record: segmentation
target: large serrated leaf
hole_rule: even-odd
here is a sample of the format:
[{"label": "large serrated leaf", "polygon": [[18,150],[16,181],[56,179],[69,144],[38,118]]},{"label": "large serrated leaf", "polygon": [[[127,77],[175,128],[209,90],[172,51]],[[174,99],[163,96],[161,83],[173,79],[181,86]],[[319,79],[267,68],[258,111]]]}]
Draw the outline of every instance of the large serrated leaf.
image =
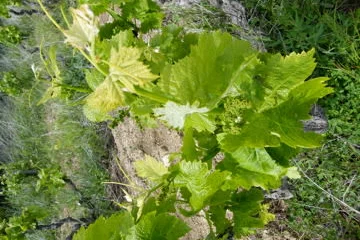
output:
[{"label": "large serrated leaf", "polygon": [[108,240],[120,240],[125,239],[125,237],[129,235],[131,231],[131,229],[134,224],[133,220],[129,212],[123,212],[114,214],[107,219],[101,216],[94,223],[90,225],[86,228],[82,227],[74,236],[73,240],[97,240],[101,239]]},{"label": "large serrated leaf", "polygon": [[170,93],[177,102],[184,105],[198,103],[200,107],[207,107],[211,109],[215,107],[219,100],[223,98],[233,86],[235,74],[238,69],[242,69],[242,65],[249,56],[256,54],[249,43],[234,38],[229,34],[217,32],[206,33],[199,36],[198,45],[192,46],[190,55],[182,59],[171,67],[167,67],[161,77],[159,85],[163,92]]},{"label": "large serrated leaf", "polygon": [[176,240],[185,235],[190,229],[183,221],[177,218],[166,213],[162,213],[157,215],[156,212],[151,212],[142,217],[139,222],[135,227],[135,236],[131,238],[127,238],[127,240]]},{"label": "large serrated leaf", "polygon": [[313,56],[315,52],[314,49],[308,52],[303,52],[299,54],[293,53],[287,56],[283,57],[279,54],[273,55],[266,57],[263,64],[258,68],[257,76],[261,79],[262,83],[265,87],[264,98],[262,105],[257,107],[258,111],[270,108],[277,105],[286,100],[291,90],[304,83],[304,82],[312,73],[316,66],[314,57]]},{"label": "large serrated leaf", "polygon": [[330,88],[326,88],[324,83],[328,78],[317,78],[308,81],[293,89],[289,94],[287,100],[273,108],[260,112],[249,112],[244,117],[247,123],[243,127],[240,134],[236,135],[226,133],[217,135],[221,148],[227,152],[232,152],[241,146],[252,147],[279,147],[281,142],[293,148],[299,147],[310,148],[316,147],[320,145],[321,136],[312,132],[304,132],[303,125],[301,121],[309,118],[309,110],[311,106],[318,99],[334,91]]},{"label": "large serrated leaf", "polygon": [[112,81],[121,83],[125,87],[127,91],[134,93],[136,92],[133,86],[142,86],[149,82],[154,80],[158,78],[158,76],[151,73],[149,67],[139,60],[142,53],[141,49],[129,47],[120,47],[118,48],[112,48],[110,56],[109,65],[109,75]]},{"label": "large serrated leaf", "polygon": [[265,149],[240,147],[235,151],[227,155],[218,168],[232,172],[231,178],[224,183],[223,189],[230,189],[234,190],[240,187],[245,189],[249,189],[254,186],[260,187],[264,189],[278,188],[281,184],[281,178],[291,173],[294,177],[293,169],[286,168],[279,165],[272,159]]},{"label": "large serrated leaf", "polygon": [[73,23],[68,30],[64,30],[64,34],[66,38],[65,42],[66,42],[77,48],[82,49],[87,49],[90,45],[94,44],[95,38],[99,32],[98,23],[98,19],[91,10],[88,5],[84,4],[77,9],[72,9],[70,10],[72,14],[73,19]]},{"label": "large serrated leaf", "polygon": [[231,173],[226,171],[221,172],[217,170],[215,171],[208,170],[206,163],[198,162],[189,162],[183,161],[179,163],[179,174],[175,177],[174,182],[176,186],[181,187],[186,187],[191,194],[190,200],[190,204],[194,211],[198,211],[204,207],[204,202],[210,197],[217,191],[226,179]]}]

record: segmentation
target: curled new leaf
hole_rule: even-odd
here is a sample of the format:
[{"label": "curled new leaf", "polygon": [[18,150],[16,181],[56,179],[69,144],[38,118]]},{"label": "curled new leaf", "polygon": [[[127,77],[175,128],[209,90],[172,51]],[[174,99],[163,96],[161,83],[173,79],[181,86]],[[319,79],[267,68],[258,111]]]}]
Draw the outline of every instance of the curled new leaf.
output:
[{"label": "curled new leaf", "polygon": [[66,38],[65,42],[66,42],[77,48],[82,49],[86,49],[93,44],[97,35],[99,31],[98,24],[98,19],[91,10],[88,5],[82,5],[77,9],[70,9],[73,17],[73,23],[68,30],[64,30],[64,34]]}]

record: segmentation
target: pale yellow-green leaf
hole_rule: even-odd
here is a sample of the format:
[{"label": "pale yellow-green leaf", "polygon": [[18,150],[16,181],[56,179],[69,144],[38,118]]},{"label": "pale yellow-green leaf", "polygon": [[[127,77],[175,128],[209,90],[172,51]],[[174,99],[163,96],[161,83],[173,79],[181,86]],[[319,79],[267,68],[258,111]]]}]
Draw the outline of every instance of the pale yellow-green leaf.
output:
[{"label": "pale yellow-green leaf", "polygon": [[70,44],[75,47],[81,49],[85,49],[94,43],[96,37],[99,31],[98,24],[98,19],[91,10],[88,5],[82,5],[77,9],[70,9],[73,19],[73,23],[68,30],[64,30],[64,34],[66,38],[65,42]]},{"label": "pale yellow-green leaf", "polygon": [[109,70],[111,79],[115,82],[118,81],[130,92],[135,92],[134,86],[141,86],[145,84],[158,78],[158,76],[151,73],[149,68],[144,64],[139,59],[142,53],[140,49],[129,47],[119,47],[118,49],[114,48],[111,50],[111,54],[109,64]]},{"label": "pale yellow-green leaf", "polygon": [[[194,113],[199,113],[199,114],[208,112],[210,110],[206,108],[199,108],[196,104],[192,105],[189,104],[185,105],[179,105],[173,102],[169,101],[161,108],[156,108],[153,110],[155,114],[155,115],[159,117],[159,119],[166,121],[171,127],[182,129],[184,126],[186,117],[189,116]],[[195,119],[190,119],[190,122],[195,122],[191,120],[198,120],[195,116]],[[202,126],[205,127],[206,129],[206,126]],[[195,125],[197,124],[192,124]]]},{"label": "pale yellow-green leaf", "polygon": [[167,174],[168,174],[168,170],[164,165],[164,164],[150,156],[146,155],[144,160],[140,160],[135,162],[134,165],[137,173],[139,177],[145,178],[155,183],[161,181],[163,177]]},{"label": "pale yellow-green leaf", "polygon": [[84,112],[88,119],[92,121],[97,121],[97,122],[106,120],[111,118],[109,112],[125,104],[125,97],[118,83],[114,82],[109,78],[106,78],[96,89],[96,90],[87,97],[86,102],[84,106]]},{"label": "pale yellow-green leaf", "polygon": [[286,176],[291,179],[297,179],[301,178],[301,176],[296,167],[290,167],[287,169],[287,173]]}]

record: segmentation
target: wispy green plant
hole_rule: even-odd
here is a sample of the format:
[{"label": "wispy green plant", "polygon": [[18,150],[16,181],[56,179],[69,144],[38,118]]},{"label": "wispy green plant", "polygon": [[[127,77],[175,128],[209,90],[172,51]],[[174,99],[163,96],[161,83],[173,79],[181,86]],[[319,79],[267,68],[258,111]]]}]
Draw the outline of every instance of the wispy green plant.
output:
[{"label": "wispy green plant", "polygon": [[[26,16],[19,23],[19,28],[28,33],[21,46],[9,45],[2,48],[4,53],[1,57],[1,70],[3,75],[9,78],[7,89],[0,90],[15,97],[9,97],[2,94],[0,100],[0,164],[1,192],[0,215],[3,222],[0,223],[0,238],[6,236],[10,239],[36,239],[40,236],[46,236],[46,239],[54,239],[63,233],[52,230],[49,224],[57,223],[59,228],[69,215],[75,219],[86,219],[91,220],[101,214],[107,214],[111,209],[111,202],[106,199],[104,182],[107,178],[103,162],[107,162],[108,154],[106,149],[107,139],[106,131],[101,125],[91,124],[82,116],[82,112],[75,107],[70,108],[61,101],[53,101],[46,105],[37,105],[43,94],[49,78],[53,77],[46,74],[41,70],[45,68],[43,59],[49,60],[48,53],[52,46],[58,45],[58,53],[52,60],[58,63],[59,68],[65,68],[69,70],[62,76],[64,83],[79,88],[85,84],[84,75],[79,69],[86,67],[82,58],[73,55],[72,51],[59,45],[63,40],[49,22],[45,21],[42,15]],[[65,88],[63,93],[66,101],[82,99],[81,93]],[[70,227],[67,234],[64,238],[72,233]],[[35,209],[44,209],[41,213]]]}]

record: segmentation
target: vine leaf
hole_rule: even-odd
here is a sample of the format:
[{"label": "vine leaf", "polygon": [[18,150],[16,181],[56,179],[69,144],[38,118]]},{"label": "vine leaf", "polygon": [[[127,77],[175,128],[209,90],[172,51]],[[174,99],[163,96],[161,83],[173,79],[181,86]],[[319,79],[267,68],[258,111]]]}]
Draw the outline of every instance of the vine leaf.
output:
[{"label": "vine leaf", "polygon": [[208,170],[207,164],[200,162],[189,162],[183,161],[179,163],[179,172],[174,181],[175,185],[179,187],[186,187],[191,194],[190,200],[190,204],[194,211],[200,211],[204,206],[204,202],[216,192],[219,191],[218,190],[226,179],[226,178],[230,176],[230,172],[226,171],[221,172],[218,170],[212,172]]},{"label": "vine leaf", "polygon": [[142,86],[149,82],[154,80],[158,78],[158,76],[151,73],[149,68],[143,62],[139,61],[139,59],[142,53],[141,49],[129,47],[124,47],[120,46],[118,49],[112,48],[110,56],[109,65],[109,76],[114,82],[118,82],[126,88],[126,90],[135,93],[134,85]]},{"label": "vine leaf", "polygon": [[308,81],[293,89],[289,94],[287,100],[275,107],[261,112],[249,111],[243,115],[247,122],[243,127],[240,134],[236,135],[229,133],[224,133],[217,135],[222,149],[228,152],[232,152],[241,146],[252,147],[279,147],[281,142],[293,148],[299,147],[310,148],[316,147],[320,145],[321,135],[311,132],[304,132],[301,120],[309,119],[309,110],[311,105],[318,99],[332,92],[332,88],[326,88],[324,82],[328,80],[327,78],[317,78]]},{"label": "vine leaf", "polygon": [[257,73],[262,80],[265,87],[265,96],[264,101],[261,107],[258,107],[259,111],[270,108],[277,105],[286,100],[291,90],[304,83],[304,82],[312,73],[316,65],[314,56],[315,50],[313,49],[310,51],[297,54],[293,52],[289,55],[284,57],[279,54],[266,56],[264,61],[258,69],[258,73]]},{"label": "vine leaf", "polygon": [[235,235],[238,237],[252,233],[253,233],[255,228],[260,228],[264,227],[267,223],[271,221],[275,218],[273,214],[268,213],[267,208],[269,206],[265,205],[260,204],[263,200],[263,192],[259,189],[253,188],[248,191],[242,191],[233,195],[232,198],[232,205],[230,209],[234,214],[234,227]]},{"label": "vine leaf", "polygon": [[169,101],[161,108],[156,108],[153,110],[156,116],[157,116],[162,120],[166,121],[169,125],[175,128],[183,129],[186,121],[187,127],[193,127],[200,131],[207,130],[212,132],[216,129],[214,125],[206,116],[204,113],[210,111],[206,108],[200,108],[195,104],[191,106],[189,104],[183,105],[179,105],[173,102]]},{"label": "vine leaf", "polygon": [[96,58],[99,59],[109,59],[111,54],[112,49],[117,49],[120,47],[129,47],[133,45],[136,41],[136,40],[131,30],[125,30],[127,31],[122,31],[115,35],[114,35],[109,39],[102,39],[100,42],[99,36],[96,40],[96,46],[95,50]]},{"label": "vine leaf", "polygon": [[110,78],[106,78],[96,89],[96,90],[87,97],[86,102],[84,106],[84,113],[89,120],[97,122],[104,121],[112,118],[108,113],[116,108],[125,104],[125,96],[117,82],[113,82]]},{"label": "vine leaf", "polygon": [[142,240],[176,240],[185,235],[190,229],[183,221],[177,218],[166,213],[158,214],[154,211],[149,213],[142,217],[137,225],[133,227],[134,231],[133,235],[126,238],[126,240],[135,240],[133,239]]},{"label": "vine leaf", "polygon": [[75,47],[81,49],[85,49],[89,50],[88,47],[93,44],[97,35],[99,31],[98,24],[98,19],[91,10],[88,5],[84,4],[77,9],[70,8],[73,19],[73,23],[68,30],[64,30],[64,34],[66,38],[65,42],[70,44]]},{"label": "vine leaf", "polygon": [[157,78],[158,76],[151,73],[147,66],[138,60],[141,54],[141,50],[134,48],[123,47],[121,45],[118,50],[116,48],[112,48],[109,62],[109,74],[102,83],[99,75],[87,79],[92,87],[96,87],[94,92],[87,97],[85,106],[84,107],[84,112],[90,121],[102,121],[111,119],[109,112],[117,108],[126,104],[125,92],[135,92],[134,85],[142,85]]},{"label": "vine leaf", "polygon": [[135,161],[134,166],[137,173],[140,177],[145,178],[153,182],[158,183],[162,181],[164,177],[165,176],[169,173],[167,168],[164,165],[164,164],[150,156],[146,155],[144,160]]},{"label": "vine leaf", "polygon": [[140,25],[138,30],[142,33],[145,33],[152,29],[159,28],[161,27],[164,14],[160,11],[160,7],[156,2],[149,0],[140,0],[126,1],[122,0],[126,3],[122,5],[122,13],[121,17],[132,23],[136,18],[137,25]]},{"label": "vine leaf", "polygon": [[226,218],[226,209],[221,205],[217,205],[219,206],[211,206],[210,209],[210,218],[216,228],[216,231],[218,234],[226,231],[226,227],[227,228],[231,226],[230,220]]},{"label": "vine leaf", "polygon": [[200,107],[206,107],[210,109],[214,108],[219,101],[227,92],[233,84],[235,75],[233,73],[240,68],[241,69],[246,58],[256,54],[249,43],[233,38],[230,34],[217,32],[205,33],[200,35],[197,45],[191,46],[191,53],[186,57],[180,60],[172,66],[167,66],[164,70],[158,85],[163,92],[171,94],[177,102],[183,105],[189,104],[192,105],[198,101]]},{"label": "vine leaf", "polygon": [[73,239],[76,240],[91,240],[106,239],[119,240],[123,239],[130,234],[130,231],[134,224],[133,219],[129,212],[124,211],[112,215],[107,219],[101,216],[92,224],[88,226],[88,228],[81,227],[79,231],[75,235]]},{"label": "vine leaf", "polygon": [[230,154],[226,154],[225,159],[219,164],[218,169],[225,170],[232,172],[231,178],[225,182],[222,188],[224,190],[231,189],[233,190],[241,187],[245,189],[249,189],[253,186],[260,187],[267,190],[268,189],[280,187],[282,177],[287,176],[294,178],[299,177],[295,168],[288,168],[278,165],[263,148],[255,148],[239,147],[237,150]]},{"label": "vine leaf", "polygon": [[87,228],[82,227],[74,236],[74,240],[95,240],[100,239],[123,240],[121,239],[130,240],[176,240],[186,234],[190,229],[183,221],[166,213],[157,214],[157,212],[153,211],[141,217],[140,221],[135,225],[130,212],[123,211],[114,214],[108,218],[100,217],[92,224]]},{"label": "vine leaf", "polygon": [[282,166],[287,167],[291,166],[290,165],[289,159],[291,159],[296,156],[299,152],[300,149],[296,149],[292,148],[285,144],[281,144],[280,147],[272,147],[266,148],[266,150],[272,158],[273,159],[279,164]]}]

